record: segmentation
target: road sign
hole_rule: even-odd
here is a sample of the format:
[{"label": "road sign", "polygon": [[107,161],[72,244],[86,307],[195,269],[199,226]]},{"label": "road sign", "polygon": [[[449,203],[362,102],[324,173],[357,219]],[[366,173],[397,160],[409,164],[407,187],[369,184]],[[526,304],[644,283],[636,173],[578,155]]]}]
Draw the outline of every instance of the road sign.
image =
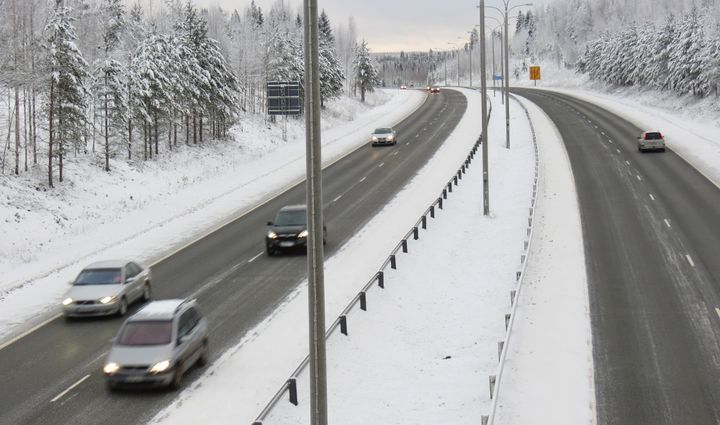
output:
[{"label": "road sign", "polygon": [[529,67],[530,75],[530,80],[536,81],[541,79],[541,73],[540,66],[531,66]]},{"label": "road sign", "polygon": [[301,113],[300,88],[299,82],[286,82],[272,81],[267,83],[267,106],[269,115],[297,115]]}]

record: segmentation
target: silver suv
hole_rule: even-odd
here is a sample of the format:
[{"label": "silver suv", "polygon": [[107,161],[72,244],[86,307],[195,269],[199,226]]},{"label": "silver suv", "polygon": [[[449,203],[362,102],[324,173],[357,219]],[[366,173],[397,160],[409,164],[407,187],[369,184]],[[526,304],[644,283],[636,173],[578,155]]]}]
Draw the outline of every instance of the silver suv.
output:
[{"label": "silver suv", "polygon": [[665,143],[664,138],[661,132],[657,131],[646,131],[641,134],[638,138],[638,151],[643,152],[649,150],[658,150],[664,152],[665,150]]},{"label": "silver suv", "polygon": [[184,373],[196,363],[202,366],[208,362],[208,327],[206,319],[200,314],[195,300],[170,299],[150,303],[125,321],[114,340],[103,370],[107,380],[108,389],[112,390],[121,385],[144,384],[151,386],[169,386],[175,389],[180,388]]}]

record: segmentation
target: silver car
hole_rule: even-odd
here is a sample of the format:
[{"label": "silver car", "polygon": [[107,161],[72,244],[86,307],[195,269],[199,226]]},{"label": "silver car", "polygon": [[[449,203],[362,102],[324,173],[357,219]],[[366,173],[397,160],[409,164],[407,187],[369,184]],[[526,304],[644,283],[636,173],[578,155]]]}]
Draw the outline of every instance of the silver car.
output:
[{"label": "silver car", "polygon": [[391,128],[376,128],[371,137],[371,142],[372,146],[383,145],[395,145],[397,142],[397,133]]},{"label": "silver car", "polygon": [[661,132],[657,131],[646,131],[641,134],[637,139],[638,149],[639,152],[643,152],[649,150],[658,150],[664,152],[665,150],[665,141],[663,136]]},{"label": "silver car", "polygon": [[75,280],[71,282],[71,289],[63,296],[62,306],[65,317],[98,316],[116,314],[122,316],[126,314],[129,305],[137,300],[148,301],[151,297],[151,277],[150,270],[141,266],[136,262],[124,260],[112,260],[93,263],[82,270]]},{"label": "silver car", "polygon": [[181,386],[183,376],[187,370],[195,364],[205,365],[208,360],[208,327],[206,319],[200,314],[195,300],[170,299],[152,302],[127,319],[117,334],[103,369],[110,391],[121,385],[143,384],[149,386],[169,386],[176,389]]}]

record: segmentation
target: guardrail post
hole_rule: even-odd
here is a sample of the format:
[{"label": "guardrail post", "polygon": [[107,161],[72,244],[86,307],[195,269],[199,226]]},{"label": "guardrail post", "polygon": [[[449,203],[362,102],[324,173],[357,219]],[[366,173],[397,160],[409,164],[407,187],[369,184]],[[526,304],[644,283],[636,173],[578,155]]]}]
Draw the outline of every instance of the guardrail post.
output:
[{"label": "guardrail post", "polygon": [[516,274],[516,281],[520,281],[519,280],[521,276],[521,271],[517,271]]},{"label": "guardrail post", "polygon": [[390,264],[392,269],[396,269],[396,261],[395,254],[391,254],[390,259]]},{"label": "guardrail post", "polygon": [[510,313],[506,313],[508,314],[505,314],[505,327],[507,331],[511,317],[511,315]]},{"label": "guardrail post", "polygon": [[[452,182],[449,182],[447,186],[448,188],[448,192],[452,192],[453,191],[452,186]],[[456,182],[455,184],[457,184]]]},{"label": "guardrail post", "polygon": [[[419,230],[417,226],[413,227],[413,234],[414,240],[418,240],[419,238]],[[424,222],[424,218],[423,216],[423,220]]]},{"label": "guardrail post", "polygon": [[489,382],[490,396],[491,400],[493,397],[495,384],[496,382],[496,377],[493,375],[492,374],[489,378]]},{"label": "guardrail post", "polygon": [[377,274],[377,279],[378,285],[380,288],[384,288],[384,273],[383,271],[379,271]]},{"label": "guardrail post", "polygon": [[421,221],[422,230],[427,228],[427,216],[425,215],[423,215]]},{"label": "guardrail post", "polygon": [[461,180],[462,179],[462,175],[464,172],[464,167],[463,165],[463,170],[458,170],[456,177]]},{"label": "guardrail post", "polygon": [[433,204],[430,208],[430,214],[431,218],[435,218],[435,208]]},{"label": "guardrail post", "polygon": [[342,315],[339,317],[340,323],[339,321],[340,327],[341,334],[348,335],[347,330],[347,320],[346,315]]},{"label": "guardrail post", "polygon": [[510,293],[510,297],[511,305],[513,305],[515,301],[516,291],[517,290],[511,290]]},{"label": "guardrail post", "polygon": [[498,341],[498,361],[500,361],[502,353],[502,352],[504,345],[504,341]]},{"label": "guardrail post", "polygon": [[407,241],[406,239],[401,240],[402,248],[403,253],[407,253],[408,252]]},{"label": "guardrail post", "polygon": [[465,163],[464,163],[461,168],[462,175],[463,173],[464,175],[466,171],[466,167]]},{"label": "guardrail post", "polygon": [[453,178],[453,183],[456,187],[458,184],[458,177],[456,174]]},{"label": "guardrail post", "polygon": [[360,306],[361,310],[366,311],[367,311],[366,293],[367,292],[363,291],[359,293],[360,297]]},{"label": "guardrail post", "polygon": [[287,382],[288,389],[289,395],[289,401],[296,406],[298,405],[297,390],[296,383],[296,379],[294,378],[289,378]]},{"label": "guardrail post", "polygon": [[487,415],[482,415],[481,418],[481,425],[487,425],[489,420],[489,416]]},{"label": "guardrail post", "polygon": [[445,188],[444,187],[442,197],[443,199],[447,199],[447,189]]},{"label": "guardrail post", "polygon": [[[439,209],[443,209],[443,198],[439,198],[438,201],[439,201],[438,203]],[[445,195],[445,190],[444,193]],[[445,197],[446,199],[446,194]]]}]

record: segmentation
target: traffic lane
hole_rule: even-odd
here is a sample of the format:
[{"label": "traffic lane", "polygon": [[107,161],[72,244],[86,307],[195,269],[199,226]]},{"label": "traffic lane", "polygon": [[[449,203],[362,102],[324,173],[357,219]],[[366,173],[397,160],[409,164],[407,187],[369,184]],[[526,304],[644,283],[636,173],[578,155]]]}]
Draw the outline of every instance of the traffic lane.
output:
[{"label": "traffic lane", "polygon": [[[651,192],[665,196],[667,188],[655,188],[651,178],[641,175],[632,167],[635,151],[626,149],[639,129],[597,108],[584,107],[583,102],[566,102],[550,94],[524,90],[518,92],[540,105],[557,124],[567,148],[578,188],[588,264],[590,301],[593,330],[596,386],[599,423],[706,423],[717,416],[716,412],[718,367],[716,362],[718,328],[711,314],[718,297],[712,290],[713,280],[708,271],[686,260],[691,244],[681,229],[667,226],[664,219],[669,213]],[[677,395],[676,388],[683,388],[683,395]]]},{"label": "traffic lane", "polygon": [[[585,103],[568,95],[558,94],[556,99],[565,103],[578,114],[582,109],[582,116],[605,133],[604,138],[613,141],[615,147],[628,157],[629,165],[648,181],[650,187],[665,188],[661,197],[656,190],[653,196],[668,209],[674,218],[673,225],[680,227],[692,242],[697,254],[694,261],[703,264],[713,278],[716,290],[720,291],[720,260],[714,252],[720,244],[720,232],[708,230],[706,223],[720,223],[720,192],[717,186],[669,148],[664,153],[656,152],[641,153],[637,151],[636,137],[643,131],[651,129],[640,129],[626,121],[615,122],[614,117],[606,114],[604,110],[594,105]],[[686,208],[692,204],[695,208]]]},{"label": "traffic lane", "polygon": [[[255,288],[252,296],[238,300],[238,299],[222,295],[218,297],[229,309],[218,308],[218,312],[228,311],[227,315],[219,312],[217,320],[221,323],[233,322],[228,333],[236,337],[244,332],[258,320],[256,314],[252,315],[255,319],[239,322],[226,320],[227,317],[232,317],[242,303],[249,299],[256,312],[266,314],[272,310],[272,306],[285,296],[298,282],[301,278],[287,278],[283,284],[263,285],[269,278],[274,282],[282,282],[289,269],[295,272],[300,269],[304,275],[304,257],[300,256],[294,260],[297,264],[289,264],[273,268],[279,275],[274,277],[268,275],[266,268],[256,273],[251,273],[250,280],[243,282],[243,287]],[[227,271],[214,274],[204,281],[192,277],[197,271],[199,265],[205,264],[204,257],[197,252],[184,258],[177,254],[171,258],[175,259],[184,270],[176,273],[177,268],[170,266],[165,269],[170,271],[167,276],[163,276],[163,271],[156,267],[153,271],[154,275],[155,297],[160,298],[166,296],[178,297],[177,292],[166,293],[164,289],[171,288],[179,291],[183,282],[192,281],[196,284],[191,288],[196,290],[197,286],[204,287],[208,290],[200,294],[212,294],[216,290],[215,285],[245,279],[241,278],[231,278]],[[93,393],[94,398],[90,399],[80,396],[84,387],[93,385],[96,379],[103,379],[99,376],[92,375],[77,388],[73,389],[62,402],[66,409],[67,417],[70,422],[75,421],[79,424],[83,419],[79,417],[79,413],[72,413],[72,411],[78,412],[85,410],[78,405],[84,406],[89,405],[105,406],[106,402],[104,393]],[[244,249],[248,252],[252,252],[254,243],[262,247],[262,241],[250,241],[247,237],[248,233],[247,229],[241,229],[240,237],[227,237],[232,234],[233,222],[229,226],[213,233],[214,237],[219,237],[231,244],[237,244],[239,240],[244,245],[246,240],[249,245]],[[113,418],[122,417],[129,423],[134,421],[128,415],[127,411],[132,409],[109,409],[101,414],[95,414],[94,420],[100,421],[113,420]],[[56,415],[49,406],[43,415],[33,411],[31,416],[33,419],[24,423],[36,423],[45,420],[52,422]],[[84,335],[74,335],[78,338],[85,337],[91,342],[100,342],[100,354],[102,355],[108,344],[96,340],[93,336]],[[232,264],[228,266],[230,271],[234,271],[238,263],[238,258],[231,254]],[[270,216],[274,215],[275,210],[285,203],[285,201],[278,201],[276,208],[265,206],[272,212]],[[296,190],[301,192],[299,203],[304,199],[304,185],[298,185]],[[155,410],[159,409],[163,403],[148,401],[149,405]],[[227,255],[228,249],[218,251],[214,244],[210,244],[218,255]],[[230,344],[230,339],[220,337],[221,347]],[[75,377],[63,377],[57,381],[64,383],[71,382]],[[2,410],[9,415],[14,415],[18,412],[11,408]],[[84,345],[75,341],[67,345],[78,346]],[[265,217],[255,220],[263,222],[261,227],[264,228]],[[157,282],[167,282],[169,285],[158,285]],[[137,414],[147,411],[143,406]],[[202,247],[202,243],[192,245],[197,248]],[[461,97],[464,103],[464,97],[456,93],[455,98]],[[240,294],[235,286],[232,293]],[[427,158],[420,158],[419,164],[423,163]],[[74,409],[68,410],[73,404],[78,404]],[[117,326],[113,326],[111,334],[113,335]],[[26,410],[24,415],[16,416],[28,418]],[[286,194],[288,196],[298,198],[298,194],[294,195]],[[79,372],[78,376],[82,379],[85,375]],[[200,303],[204,304],[203,297],[200,295]],[[442,141],[433,141],[439,145]],[[217,335],[213,335],[213,340],[217,339]],[[251,279],[260,280],[254,283]],[[212,305],[212,301],[208,301],[208,305]],[[209,315],[215,314],[215,309]],[[347,171],[340,171],[341,175]],[[95,370],[88,370],[91,374]],[[64,384],[57,384],[54,386],[61,386]],[[254,230],[258,228],[253,225]],[[209,248],[205,247],[201,251]],[[186,250],[181,250],[180,254]],[[425,121],[422,119],[417,122]],[[118,423],[126,423],[122,421]]]}]

